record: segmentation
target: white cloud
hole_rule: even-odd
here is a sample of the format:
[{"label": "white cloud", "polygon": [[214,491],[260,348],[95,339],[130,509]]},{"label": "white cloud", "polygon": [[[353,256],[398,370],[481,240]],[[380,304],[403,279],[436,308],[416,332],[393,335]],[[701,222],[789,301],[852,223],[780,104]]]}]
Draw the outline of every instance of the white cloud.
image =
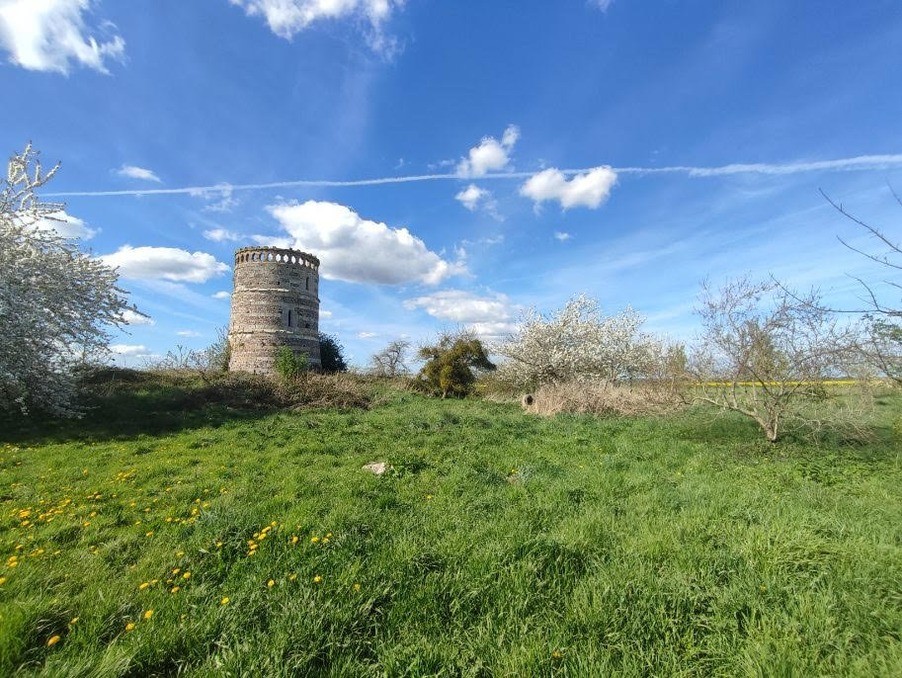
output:
[{"label": "white cloud", "polygon": [[516,325],[514,317],[519,310],[506,295],[497,293],[486,296],[481,296],[462,290],[446,290],[406,300],[403,305],[408,309],[421,309],[434,318],[463,325],[485,339],[499,339],[515,330]]},{"label": "white cloud", "polygon": [[131,309],[126,309],[122,315],[124,321],[129,325],[155,325],[155,321],[151,317]]},{"label": "white cloud", "polygon": [[176,332],[177,336],[189,338],[194,338],[202,336],[200,332],[195,331],[191,330],[180,330]]},{"label": "white cloud", "polygon": [[146,168],[130,165],[124,165],[115,172],[119,175],[128,178],[146,181],[150,181],[158,183],[162,183],[161,179],[151,170]]},{"label": "white cloud", "polygon": [[113,353],[119,355],[131,357],[141,357],[151,355],[145,345],[117,344],[109,345],[109,350]]},{"label": "white cloud", "polygon": [[[98,25],[90,27],[86,25],[85,16],[93,4],[92,0],[4,0],[0,5],[0,46],[10,53],[9,62],[27,69],[38,71],[52,71],[67,74],[72,64],[85,66],[107,74],[106,60],[122,60],[125,48],[125,40],[115,33],[115,26],[107,21],[101,21]],[[99,39],[93,33],[101,35]]]},{"label": "white cloud", "polygon": [[211,296],[216,299],[230,299],[231,293],[227,291],[217,291]]},{"label": "white cloud", "polygon": [[65,238],[78,238],[84,240],[90,239],[96,235],[100,229],[94,229],[89,227],[86,222],[79,218],[68,214],[64,211],[52,212],[46,217],[41,219],[34,223],[34,228],[47,231],[53,230],[59,235]]},{"label": "white cloud", "polygon": [[499,221],[504,221],[498,210],[498,204],[491,192],[486,189],[482,189],[474,184],[471,184],[459,192],[455,197],[466,208],[471,211],[475,211],[480,209]]},{"label": "white cloud", "polygon": [[610,7],[613,4],[614,0],[593,0],[593,4],[595,4],[602,12],[606,12]]},{"label": "white cloud", "polygon": [[120,275],[126,278],[201,283],[228,272],[229,266],[216,260],[213,255],[201,252],[192,253],[182,249],[161,247],[134,247],[126,245],[115,252],[101,257],[106,264],[117,268]]},{"label": "white cloud", "polygon": [[362,331],[357,334],[357,338],[364,339],[369,339],[377,337],[377,333],[366,331]]},{"label": "white cloud", "polygon": [[510,153],[520,136],[519,127],[510,124],[503,133],[501,142],[490,136],[484,137],[478,145],[470,149],[467,158],[460,161],[457,167],[457,174],[462,177],[476,177],[483,176],[491,171],[498,171],[506,168],[510,161]]},{"label": "white cloud", "polygon": [[315,254],[322,262],[321,272],[324,278],[383,284],[401,284],[415,282],[435,285],[450,276],[463,273],[465,269],[460,263],[447,261],[427,248],[424,242],[410,233],[406,228],[392,228],[383,223],[365,219],[346,206],[330,202],[308,201],[301,204],[294,202],[271,205],[267,209],[279,222],[291,238],[253,236],[256,242],[289,246]]},{"label": "white cloud", "polygon": [[394,8],[402,6],[406,0],[230,0],[231,4],[241,7],[248,16],[262,16],[273,33],[288,40],[318,21],[339,19],[349,17],[361,18],[368,22],[370,30],[367,36],[367,40],[371,48],[390,57],[397,49],[397,43],[383,34],[382,27]]},{"label": "white cloud", "polygon": [[534,200],[537,205],[547,200],[558,200],[565,210],[579,205],[594,209],[600,206],[608,197],[617,180],[617,174],[611,167],[601,166],[575,175],[568,181],[560,170],[553,168],[547,169],[532,176],[520,187],[520,194]]},{"label": "white cloud", "polygon": [[214,242],[239,241],[245,237],[242,234],[222,228],[217,228],[203,231],[203,237]]},{"label": "white cloud", "polygon": [[321,318],[330,318],[334,315],[332,311],[324,310],[321,309],[319,314]]},{"label": "white cloud", "polygon": [[572,239],[572,235],[566,232],[558,231],[554,233],[554,238],[562,242],[568,241],[568,240]]}]

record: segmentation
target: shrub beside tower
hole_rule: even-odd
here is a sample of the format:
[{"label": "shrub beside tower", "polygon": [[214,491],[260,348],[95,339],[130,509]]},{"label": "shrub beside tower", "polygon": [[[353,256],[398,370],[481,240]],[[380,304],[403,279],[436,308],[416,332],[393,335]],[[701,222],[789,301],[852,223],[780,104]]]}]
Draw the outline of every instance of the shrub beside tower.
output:
[{"label": "shrub beside tower", "polygon": [[231,351],[229,370],[275,375],[276,358],[281,348],[286,347],[298,356],[305,355],[309,365],[314,368],[320,368],[318,275],[319,261],[317,257],[297,250],[266,247],[247,247],[236,250],[234,268],[234,288],[231,303],[231,314],[229,330],[229,343]]}]

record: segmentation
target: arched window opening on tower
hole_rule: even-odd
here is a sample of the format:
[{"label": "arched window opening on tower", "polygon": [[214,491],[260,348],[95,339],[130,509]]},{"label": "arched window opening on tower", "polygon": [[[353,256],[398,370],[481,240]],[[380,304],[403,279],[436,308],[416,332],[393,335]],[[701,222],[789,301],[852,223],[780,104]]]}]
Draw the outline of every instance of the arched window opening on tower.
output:
[{"label": "arched window opening on tower", "polygon": [[287,321],[287,325],[290,329],[292,326],[292,311],[288,309]]},{"label": "arched window opening on tower", "polygon": [[309,277],[307,277],[305,281],[305,287],[309,292]]}]

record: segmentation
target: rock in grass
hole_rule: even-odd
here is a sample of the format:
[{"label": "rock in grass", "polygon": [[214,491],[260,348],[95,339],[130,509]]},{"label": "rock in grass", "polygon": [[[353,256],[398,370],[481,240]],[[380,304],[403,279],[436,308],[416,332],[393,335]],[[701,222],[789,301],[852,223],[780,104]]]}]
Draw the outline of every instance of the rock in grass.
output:
[{"label": "rock in grass", "polygon": [[375,461],[364,465],[362,469],[370,472],[375,475],[380,476],[386,473],[392,467],[386,462],[375,462]]}]

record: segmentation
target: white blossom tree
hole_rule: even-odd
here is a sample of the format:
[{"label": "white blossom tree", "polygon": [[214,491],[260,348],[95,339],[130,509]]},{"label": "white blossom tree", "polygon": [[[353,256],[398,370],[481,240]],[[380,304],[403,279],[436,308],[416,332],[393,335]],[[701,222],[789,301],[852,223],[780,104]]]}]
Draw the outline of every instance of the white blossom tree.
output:
[{"label": "white blossom tree", "polygon": [[630,308],[611,316],[603,316],[596,301],[584,294],[571,299],[560,309],[549,315],[544,315],[533,309],[525,314],[516,333],[494,348],[494,352],[507,359],[500,368],[500,377],[519,386],[532,389],[541,385],[588,379],[616,383],[650,375],[656,371],[666,350],[662,342],[641,329],[644,319],[641,314]]},{"label": "white blossom tree", "polygon": [[75,403],[77,371],[79,367],[103,352],[108,343],[110,326],[124,323],[123,313],[127,307],[125,293],[116,286],[117,274],[114,270],[80,250],[77,240],[64,237],[43,225],[63,211],[64,205],[42,202],[36,192],[57,173],[58,165],[44,172],[36,152],[29,143],[22,153],[11,157],[5,179],[0,180],[0,412],[25,414],[35,410],[60,415],[77,415]]}]

